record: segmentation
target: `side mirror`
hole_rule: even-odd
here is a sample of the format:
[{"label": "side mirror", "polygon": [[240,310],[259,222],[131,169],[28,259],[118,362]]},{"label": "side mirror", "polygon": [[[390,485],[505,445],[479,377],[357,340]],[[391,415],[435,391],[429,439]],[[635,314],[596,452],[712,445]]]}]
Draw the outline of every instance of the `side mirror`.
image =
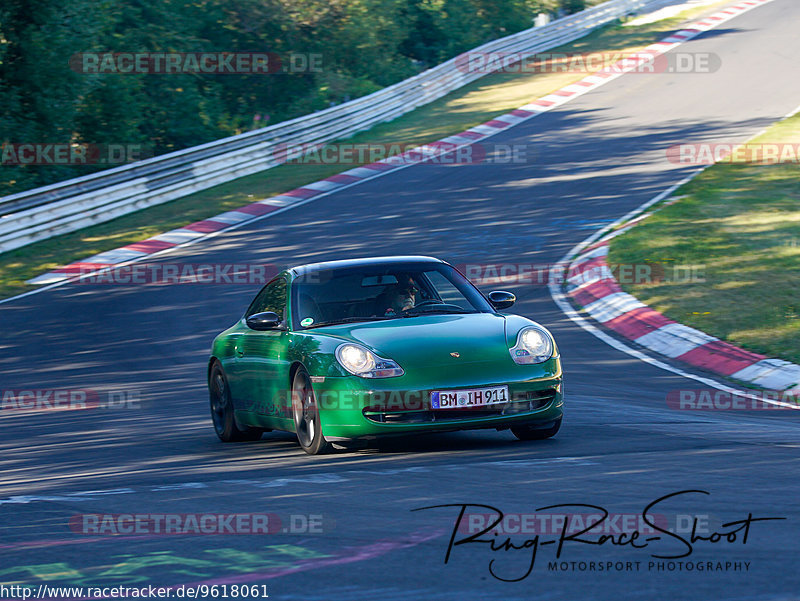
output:
[{"label": "side mirror", "polygon": [[492,306],[497,310],[501,310],[510,307],[515,303],[516,299],[515,294],[505,291],[493,291],[488,294],[488,299]]},{"label": "side mirror", "polygon": [[276,329],[280,324],[282,320],[276,313],[269,311],[266,312],[256,313],[246,318],[246,323],[249,328],[260,331]]}]

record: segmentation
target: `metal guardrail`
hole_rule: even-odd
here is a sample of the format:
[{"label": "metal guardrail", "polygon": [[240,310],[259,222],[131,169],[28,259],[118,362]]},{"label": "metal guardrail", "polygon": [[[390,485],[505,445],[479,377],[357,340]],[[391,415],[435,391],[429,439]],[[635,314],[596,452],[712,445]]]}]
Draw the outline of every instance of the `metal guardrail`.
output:
[{"label": "metal guardrail", "polygon": [[529,55],[559,46],[584,36],[587,32],[623,16],[672,4],[680,0],[610,0],[604,3],[537,28],[529,29],[485,44],[417,75],[368,95],[333,107],[254,131],[43,187],[0,198],[0,253],[38,241],[107,221],[128,213],[176,199],[207,188],[282,164],[280,148],[310,146],[332,142],[390,120],[441,97],[485,75],[483,70],[470,71],[462,67],[467,55],[474,53],[515,53]]}]

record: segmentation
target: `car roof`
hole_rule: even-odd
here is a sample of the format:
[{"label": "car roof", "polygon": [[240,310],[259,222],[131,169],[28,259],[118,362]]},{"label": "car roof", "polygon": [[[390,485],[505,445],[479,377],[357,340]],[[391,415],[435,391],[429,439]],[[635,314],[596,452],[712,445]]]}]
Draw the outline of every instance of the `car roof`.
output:
[{"label": "car roof", "polygon": [[425,256],[385,256],[381,257],[374,257],[350,259],[313,263],[293,267],[288,270],[296,274],[309,271],[350,267],[361,266],[367,266],[388,265],[411,262],[420,263],[442,264],[444,261],[433,257]]}]

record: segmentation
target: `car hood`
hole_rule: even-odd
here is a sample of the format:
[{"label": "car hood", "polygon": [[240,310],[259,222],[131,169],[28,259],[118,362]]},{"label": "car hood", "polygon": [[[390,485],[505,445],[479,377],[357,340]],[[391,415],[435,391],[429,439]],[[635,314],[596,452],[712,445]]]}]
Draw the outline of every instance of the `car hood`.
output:
[{"label": "car hood", "polygon": [[506,337],[506,319],[503,315],[487,313],[469,314],[438,314],[384,321],[350,324],[326,328],[326,333],[362,344],[373,350],[382,357],[395,360],[401,365],[420,365],[431,366],[476,363],[510,359]]}]

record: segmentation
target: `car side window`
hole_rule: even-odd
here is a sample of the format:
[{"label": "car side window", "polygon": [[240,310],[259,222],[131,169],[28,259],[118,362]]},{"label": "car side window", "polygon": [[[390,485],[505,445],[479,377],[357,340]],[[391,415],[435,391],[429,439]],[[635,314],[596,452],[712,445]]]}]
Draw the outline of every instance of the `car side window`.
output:
[{"label": "car side window", "polygon": [[433,285],[443,302],[456,305],[468,310],[472,308],[466,300],[463,295],[444,275],[437,271],[429,271],[424,273]]},{"label": "car side window", "polygon": [[276,313],[283,319],[285,319],[285,314],[287,291],[287,283],[284,277],[280,277],[267,284],[259,293],[249,307],[245,317],[248,317],[254,314],[269,311]]}]

